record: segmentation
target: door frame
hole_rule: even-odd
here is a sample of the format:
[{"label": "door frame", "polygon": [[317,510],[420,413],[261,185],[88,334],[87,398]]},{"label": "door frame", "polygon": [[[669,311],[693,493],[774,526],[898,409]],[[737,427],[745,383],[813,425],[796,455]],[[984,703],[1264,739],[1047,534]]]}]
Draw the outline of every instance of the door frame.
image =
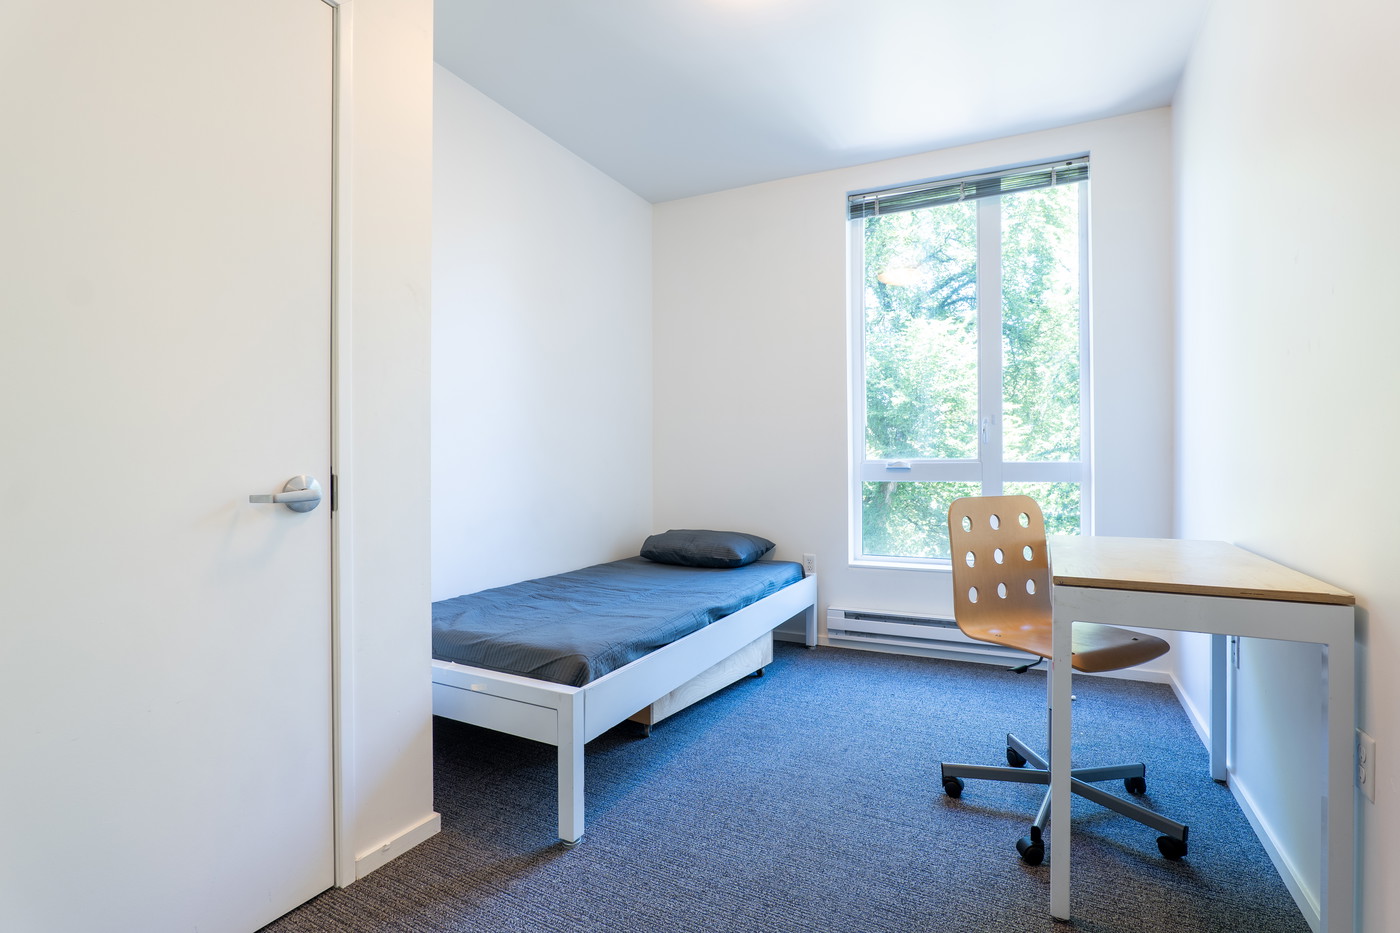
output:
[{"label": "door frame", "polygon": [[[361,834],[361,812],[364,808],[357,757],[359,735],[355,716],[357,699],[366,693],[356,681],[357,633],[355,610],[357,571],[355,545],[356,485],[356,448],[354,426],[354,338],[353,251],[355,240],[353,192],[354,0],[322,0],[333,13],[332,101],[331,384],[331,696],[333,884],[343,888],[440,830],[441,816],[433,811],[390,839],[356,852],[365,842]],[[428,680],[425,666],[423,685],[426,699]],[[424,715],[431,713],[425,701]]]},{"label": "door frame", "polygon": [[343,888],[357,879],[352,827],[354,793],[353,678],[353,517],[352,346],[353,313],[351,263],[353,228],[351,199],[353,0],[320,0],[332,8],[332,143],[331,340],[331,615],[332,805],[334,884]]}]

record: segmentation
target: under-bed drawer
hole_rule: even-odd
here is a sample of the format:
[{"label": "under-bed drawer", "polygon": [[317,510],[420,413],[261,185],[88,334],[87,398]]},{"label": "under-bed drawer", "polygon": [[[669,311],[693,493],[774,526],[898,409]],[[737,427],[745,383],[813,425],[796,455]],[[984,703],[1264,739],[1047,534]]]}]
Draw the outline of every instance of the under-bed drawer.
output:
[{"label": "under-bed drawer", "polygon": [[551,708],[433,682],[433,714],[554,745],[558,745],[558,710]]},{"label": "under-bed drawer", "polygon": [[649,727],[711,695],[742,678],[762,669],[773,661],[773,633],[768,632],[724,660],[671,691],[629,718]]}]

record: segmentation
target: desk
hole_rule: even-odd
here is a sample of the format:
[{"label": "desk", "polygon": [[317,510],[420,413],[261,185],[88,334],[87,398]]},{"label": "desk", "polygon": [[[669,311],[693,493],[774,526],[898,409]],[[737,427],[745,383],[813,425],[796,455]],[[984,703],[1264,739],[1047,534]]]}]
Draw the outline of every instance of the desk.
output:
[{"label": "desk", "polygon": [[[1323,792],[1320,818],[1324,847],[1319,911],[1322,931],[1351,933],[1354,922],[1354,595],[1224,542],[1128,538],[1054,536],[1050,538],[1054,611],[1052,654],[1063,659],[1070,655],[1073,621],[1101,622],[1151,629],[1204,632],[1212,635],[1211,776],[1225,779],[1225,639],[1228,634],[1322,644],[1322,676],[1325,683],[1325,707],[1319,714],[1326,738],[1319,763]],[[1051,814],[1070,814],[1071,664],[1051,661],[1050,678]],[[1070,819],[1051,819],[1051,915],[1060,919],[1070,919]]]}]

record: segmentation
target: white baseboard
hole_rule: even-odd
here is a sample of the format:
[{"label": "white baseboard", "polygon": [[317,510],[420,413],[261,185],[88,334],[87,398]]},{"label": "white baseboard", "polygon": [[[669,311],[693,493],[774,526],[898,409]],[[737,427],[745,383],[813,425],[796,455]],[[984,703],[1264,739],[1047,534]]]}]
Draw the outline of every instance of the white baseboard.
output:
[{"label": "white baseboard", "polygon": [[1208,715],[1208,711],[1204,712],[1192,702],[1190,696],[1173,673],[1168,679],[1179,704],[1187,716],[1203,745],[1209,750],[1210,744],[1210,725]]},{"label": "white baseboard", "polygon": [[1279,845],[1269,824],[1260,813],[1247,789],[1232,771],[1229,775],[1228,786],[1274,866],[1313,933],[1318,933],[1322,928],[1319,893],[1303,884],[1299,872]]},{"label": "white baseboard", "polygon": [[[1233,771],[1228,771],[1226,783],[1237,803],[1308,924],[1314,933],[1321,929],[1320,900],[1317,891],[1311,889],[1301,881],[1301,875],[1278,842],[1270,825],[1260,812],[1247,788]],[[1172,675],[1170,682],[1179,703],[1206,749],[1210,747],[1210,732],[1208,714],[1195,705],[1176,677]]]},{"label": "white baseboard", "polygon": [[441,831],[441,815],[435,812],[422,821],[395,836],[357,856],[355,862],[355,879],[358,880]]}]

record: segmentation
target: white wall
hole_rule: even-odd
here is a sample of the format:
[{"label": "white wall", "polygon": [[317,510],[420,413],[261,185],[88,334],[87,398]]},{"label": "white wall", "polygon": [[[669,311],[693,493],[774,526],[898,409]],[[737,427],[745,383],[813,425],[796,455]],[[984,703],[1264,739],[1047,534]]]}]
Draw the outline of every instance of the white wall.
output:
[{"label": "white wall", "polygon": [[759,533],[778,542],[777,558],[800,560],[804,551],[817,554],[822,605],[927,613],[951,613],[949,578],[944,572],[849,567],[848,386],[847,192],[1089,151],[1092,157],[1091,210],[1097,532],[1112,535],[1167,535],[1172,522],[1171,193],[1169,111],[1155,110],[1118,118],[659,204],[655,213],[656,524],[660,527],[727,527]]},{"label": "white wall", "polygon": [[[1178,531],[1186,537],[1225,538],[1358,594],[1359,725],[1378,740],[1376,802],[1360,804],[1359,929],[1374,933],[1400,929],[1400,855],[1392,843],[1400,829],[1400,681],[1392,674],[1400,663],[1400,577],[1395,568],[1400,505],[1387,493],[1400,453],[1395,414],[1400,397],[1395,354],[1400,337],[1393,278],[1400,247],[1400,187],[1384,179],[1400,144],[1395,97],[1400,85],[1400,6],[1388,0],[1343,0],[1323,6],[1298,0],[1220,0],[1201,35],[1175,105],[1180,243]],[[1239,720],[1241,735],[1274,737],[1274,759],[1315,761],[1319,737],[1296,726],[1295,708],[1316,708],[1316,651],[1262,642],[1244,646]],[[1261,799],[1281,843],[1316,884],[1316,785],[1291,770],[1242,756],[1237,783]]]},{"label": "white wall", "polygon": [[353,384],[351,388],[353,460],[341,466],[353,524],[350,572],[348,669],[343,671],[349,744],[341,756],[346,794],[345,831],[360,874],[419,839],[435,825],[432,792],[429,590],[429,366],[431,267],[432,0],[354,0],[352,143],[350,161],[353,232],[349,247],[351,268]]},{"label": "white wall", "polygon": [[435,71],[432,467],[432,592],[438,599],[638,553],[652,525],[651,206],[440,67]]}]

